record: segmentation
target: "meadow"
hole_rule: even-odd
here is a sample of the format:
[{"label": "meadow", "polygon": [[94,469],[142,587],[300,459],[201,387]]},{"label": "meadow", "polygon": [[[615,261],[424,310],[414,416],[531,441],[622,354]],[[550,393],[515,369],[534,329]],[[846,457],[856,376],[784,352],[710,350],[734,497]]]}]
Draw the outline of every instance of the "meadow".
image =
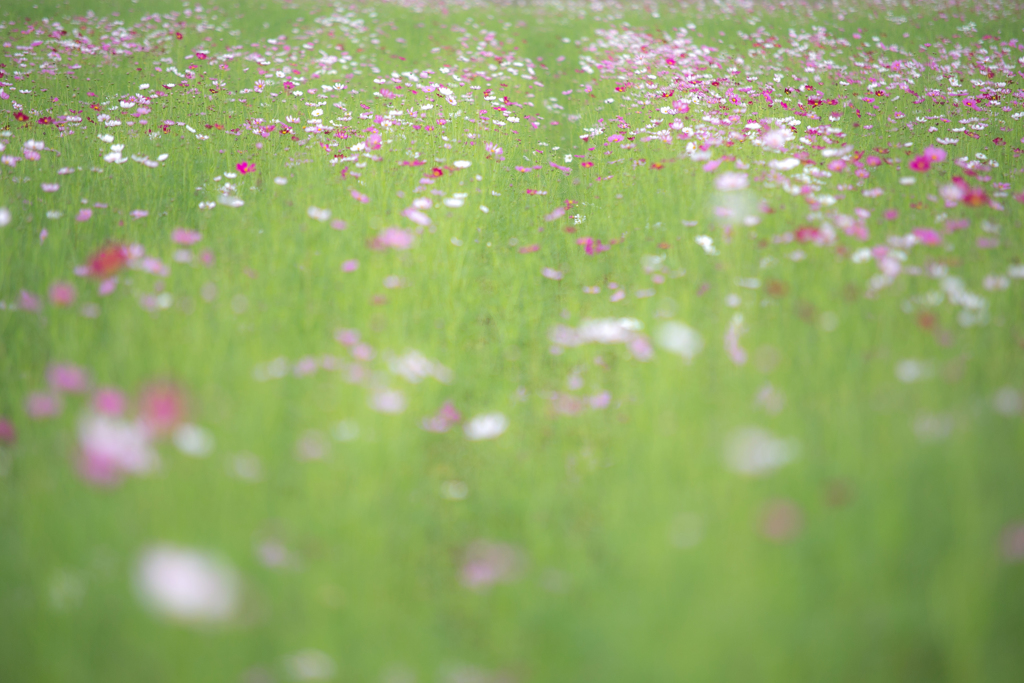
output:
[{"label": "meadow", "polygon": [[0,680],[11,683],[364,681],[386,683],[1007,682],[1024,676],[1024,17],[1020,2],[481,2],[266,0],[212,2],[7,2],[0,11]]}]

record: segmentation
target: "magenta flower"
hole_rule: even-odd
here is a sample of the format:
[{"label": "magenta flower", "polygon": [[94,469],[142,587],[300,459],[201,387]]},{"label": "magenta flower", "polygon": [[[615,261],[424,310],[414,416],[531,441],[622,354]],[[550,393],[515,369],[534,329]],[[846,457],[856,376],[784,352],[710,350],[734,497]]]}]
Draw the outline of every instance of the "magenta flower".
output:
[{"label": "magenta flower", "polygon": [[922,228],[917,228],[912,231],[913,234],[921,244],[932,246],[940,244],[942,241],[942,237],[934,230]]},{"label": "magenta flower", "polygon": [[17,437],[16,430],[12,422],[6,418],[0,416],[0,445],[5,446],[9,446],[15,443]]},{"label": "magenta flower", "polygon": [[358,201],[365,204],[369,202],[368,196],[352,188],[351,192],[351,196]]},{"label": "magenta flower", "polygon": [[925,172],[929,170],[931,165],[931,162],[928,157],[921,155],[913,159],[910,164],[911,169],[918,172]]},{"label": "magenta flower", "polygon": [[359,268],[359,261],[355,259],[350,259],[343,262],[342,267],[343,272],[353,272]]},{"label": "magenta flower", "polygon": [[238,172],[242,174],[247,174],[255,170],[255,165],[248,162],[241,162],[236,165]]},{"label": "magenta flower", "polygon": [[174,386],[167,384],[159,384],[148,387],[143,391],[140,401],[140,410],[143,423],[150,434],[158,436],[170,433],[181,423],[185,420],[187,409],[184,394]]},{"label": "magenta flower", "polygon": [[80,209],[75,219],[78,222],[83,222],[87,221],[91,218],[93,213],[91,209],[87,208],[82,208],[84,209]]}]

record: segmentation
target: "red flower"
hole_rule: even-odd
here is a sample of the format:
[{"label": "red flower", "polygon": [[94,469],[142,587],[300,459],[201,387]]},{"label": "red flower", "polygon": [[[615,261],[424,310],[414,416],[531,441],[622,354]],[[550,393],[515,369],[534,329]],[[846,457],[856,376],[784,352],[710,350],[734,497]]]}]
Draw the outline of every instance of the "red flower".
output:
[{"label": "red flower", "polygon": [[440,177],[444,175],[444,174],[443,170],[437,167],[435,167],[431,169],[431,175],[434,177]]},{"label": "red flower", "polygon": [[969,188],[966,193],[963,200],[964,204],[974,207],[987,204],[989,200],[985,191],[980,188]]},{"label": "red flower", "polygon": [[29,117],[22,112],[18,111],[13,113],[17,121],[21,122],[28,121]]},{"label": "red flower", "polygon": [[53,117],[45,116],[38,119],[38,123],[46,125],[52,124],[54,121]]},{"label": "red flower", "polygon": [[183,39],[183,34],[180,32],[175,32],[175,35],[176,39],[180,40]]},{"label": "red flower", "polygon": [[120,270],[128,262],[128,253],[126,248],[119,244],[111,244],[104,247],[90,258],[88,266],[88,273],[90,276],[102,279],[111,276]]}]

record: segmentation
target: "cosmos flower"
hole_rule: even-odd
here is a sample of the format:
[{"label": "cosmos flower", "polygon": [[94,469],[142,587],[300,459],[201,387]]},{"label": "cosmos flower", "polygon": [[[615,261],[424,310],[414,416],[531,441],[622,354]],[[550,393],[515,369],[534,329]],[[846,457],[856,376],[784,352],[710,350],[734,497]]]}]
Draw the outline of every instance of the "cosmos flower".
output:
[{"label": "cosmos flower", "polygon": [[230,566],[206,552],[164,543],[148,547],[143,551],[136,566],[135,582],[139,596],[143,603],[158,615],[171,620],[194,624],[226,621],[236,614],[240,601],[240,588],[238,575]]}]

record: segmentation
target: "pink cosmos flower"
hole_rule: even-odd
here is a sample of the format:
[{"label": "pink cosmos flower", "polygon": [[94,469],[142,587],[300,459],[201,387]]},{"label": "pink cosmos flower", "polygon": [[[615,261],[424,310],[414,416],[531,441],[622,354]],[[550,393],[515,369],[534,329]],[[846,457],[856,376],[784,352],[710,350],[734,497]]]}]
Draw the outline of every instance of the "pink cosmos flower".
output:
[{"label": "pink cosmos flower", "polygon": [[558,207],[548,214],[544,216],[545,221],[551,222],[558,219],[565,215],[566,211],[565,207]]},{"label": "pink cosmos flower", "polygon": [[947,153],[941,148],[930,146],[925,148],[922,155],[932,163],[941,163],[947,159]]},{"label": "pink cosmos flower", "polygon": [[404,250],[410,248],[414,242],[414,237],[411,233],[401,229],[392,227],[383,230],[377,238],[371,243],[371,247],[377,249],[384,249],[389,248],[397,250]]},{"label": "pink cosmos flower", "polygon": [[62,392],[75,393],[80,393],[87,390],[89,383],[88,375],[83,368],[70,364],[55,364],[50,366],[47,374],[49,383],[52,389]]},{"label": "pink cosmos flower", "polygon": [[561,272],[547,267],[542,270],[541,274],[543,277],[557,281],[562,279],[565,275]]},{"label": "pink cosmos flower", "polygon": [[942,241],[942,237],[934,230],[922,228],[917,228],[912,231],[913,234],[921,244],[932,246],[940,244]]},{"label": "pink cosmos flower", "polygon": [[461,421],[462,417],[458,410],[454,406],[451,401],[446,401],[441,407],[436,415],[424,419],[422,423],[423,428],[428,431],[440,433],[446,432],[454,425]]},{"label": "pink cosmos flower", "polygon": [[359,342],[360,336],[358,330],[346,329],[338,329],[335,333],[335,340],[338,342],[347,346],[353,346]]},{"label": "pink cosmos flower", "polygon": [[91,209],[87,208],[82,208],[84,209],[80,209],[76,216],[75,220],[78,222],[83,222],[87,221],[91,218],[93,213]]},{"label": "pink cosmos flower", "polygon": [[425,227],[431,225],[431,219],[426,214],[419,210],[411,207],[403,210],[403,215],[418,225]]},{"label": "pink cosmos flower", "polygon": [[647,361],[653,358],[654,354],[653,346],[648,338],[645,335],[639,334],[634,336],[628,341],[627,345],[631,353],[636,360],[643,361]]},{"label": "pink cosmos flower", "polygon": [[236,165],[237,170],[242,174],[247,174],[255,170],[255,165],[248,162],[241,162]]},{"label": "pink cosmos flower", "polygon": [[200,233],[182,228],[176,228],[172,233],[172,242],[183,245],[191,245],[201,240],[202,236]]},{"label": "pink cosmos flower", "polygon": [[57,282],[52,285],[49,291],[49,297],[52,303],[58,306],[70,306],[74,301],[76,297],[76,291],[73,285],[63,282]]},{"label": "pink cosmos flower", "polygon": [[343,272],[353,272],[359,268],[359,261],[355,259],[350,259],[343,262],[342,267]]},{"label": "pink cosmos flower", "polygon": [[522,568],[523,562],[520,552],[515,548],[507,544],[484,541],[476,541],[467,548],[461,570],[462,583],[468,588],[476,590],[483,589],[495,584],[508,582],[517,578]]},{"label": "pink cosmos flower", "polygon": [[187,408],[184,395],[179,389],[169,384],[156,384],[148,387],[144,390],[140,399],[140,409],[142,421],[149,433],[155,436],[160,436],[171,433],[186,418]]},{"label": "pink cosmos flower", "polygon": [[125,409],[126,401],[124,395],[119,391],[110,387],[105,387],[97,390],[93,396],[92,403],[93,409],[99,414],[115,417],[121,415]]},{"label": "pink cosmos flower", "polygon": [[16,430],[12,422],[6,418],[0,416],[0,445],[5,446],[9,446],[15,443],[17,437]]},{"label": "pink cosmos flower", "polygon": [[36,296],[22,289],[19,294],[19,307],[23,310],[32,312],[36,312],[40,310],[40,301]]},{"label": "pink cosmos flower", "polygon": [[369,202],[368,196],[352,188],[351,192],[351,196],[358,201],[365,204]]},{"label": "pink cosmos flower", "polygon": [[715,182],[716,188],[720,191],[734,191],[746,189],[748,186],[748,177],[746,173],[738,172],[725,172],[716,178]]},{"label": "pink cosmos flower", "polygon": [[58,395],[46,392],[33,392],[27,397],[26,404],[26,411],[31,418],[35,419],[39,419],[56,416],[62,411],[62,403]]}]

